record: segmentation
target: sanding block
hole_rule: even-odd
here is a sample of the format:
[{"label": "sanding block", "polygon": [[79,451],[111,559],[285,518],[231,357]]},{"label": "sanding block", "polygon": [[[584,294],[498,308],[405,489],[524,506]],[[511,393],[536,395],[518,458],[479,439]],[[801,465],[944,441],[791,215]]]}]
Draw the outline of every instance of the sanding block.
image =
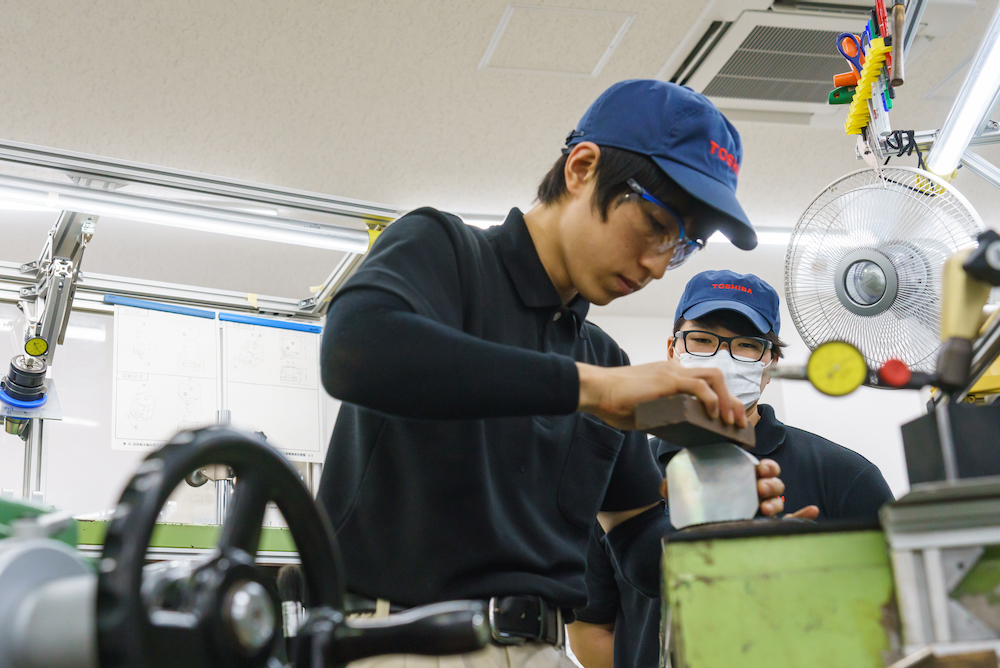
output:
[{"label": "sanding block", "polygon": [[701,402],[694,395],[678,394],[638,404],[635,411],[637,429],[652,434],[681,447],[690,447],[728,442],[750,449],[755,448],[755,435],[753,426],[741,428],[723,423],[720,419],[713,419],[708,416]]}]

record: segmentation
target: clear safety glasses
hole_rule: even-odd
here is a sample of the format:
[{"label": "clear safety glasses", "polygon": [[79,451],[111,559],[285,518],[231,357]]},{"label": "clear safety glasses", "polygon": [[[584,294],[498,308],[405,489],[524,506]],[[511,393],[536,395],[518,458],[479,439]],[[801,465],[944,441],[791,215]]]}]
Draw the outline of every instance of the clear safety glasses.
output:
[{"label": "clear safety glasses", "polygon": [[633,231],[643,247],[657,255],[671,254],[667,269],[673,269],[681,265],[695,252],[705,246],[702,241],[690,239],[686,236],[682,219],[674,209],[650,194],[633,179],[628,179],[627,184],[633,191],[624,195],[621,201],[637,203],[644,216],[629,216]]}]

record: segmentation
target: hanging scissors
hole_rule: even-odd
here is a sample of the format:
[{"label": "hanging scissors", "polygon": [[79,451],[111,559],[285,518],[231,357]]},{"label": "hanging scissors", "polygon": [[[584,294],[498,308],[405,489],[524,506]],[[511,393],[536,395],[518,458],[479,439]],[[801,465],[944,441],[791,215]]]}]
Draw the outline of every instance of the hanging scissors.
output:
[{"label": "hanging scissors", "polygon": [[837,48],[839,52],[855,69],[860,75],[862,69],[863,59],[863,53],[860,39],[855,35],[848,32],[840,34],[837,38]]}]

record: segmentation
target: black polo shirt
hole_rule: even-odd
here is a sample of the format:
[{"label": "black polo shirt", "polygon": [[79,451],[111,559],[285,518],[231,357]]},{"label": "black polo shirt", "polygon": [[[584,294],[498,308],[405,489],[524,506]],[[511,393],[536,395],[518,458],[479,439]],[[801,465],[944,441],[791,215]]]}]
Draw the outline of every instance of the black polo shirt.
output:
[{"label": "black polo shirt", "polygon": [[[784,501],[787,512],[794,512],[808,505],[817,505],[820,510],[819,519],[861,519],[876,522],[879,508],[894,499],[878,468],[859,454],[806,431],[786,426],[777,420],[772,406],[758,405],[760,419],[755,427],[756,445],[754,456],[774,459],[781,468],[781,478],[786,487]],[[615,665],[642,668],[653,668],[659,665],[660,598],[647,597],[625,581],[612,557],[599,525],[594,531],[588,554],[587,586],[589,599],[585,609],[576,611],[577,620],[598,624],[615,623]],[[655,437],[649,442],[664,467],[680,447]]]},{"label": "black polo shirt", "polygon": [[[337,295],[331,309],[321,357],[325,386],[335,394],[350,395],[353,385],[342,389],[333,374],[349,373],[382,393],[358,391],[368,406],[344,402],[334,430],[318,496],[332,520],[344,558],[349,592],[407,606],[446,600],[534,593],[565,609],[583,606],[587,597],[584,575],[589,534],[599,510],[626,510],[655,503],[662,476],[642,433],[617,431],[591,416],[575,412],[579,389],[575,360],[602,366],[626,365],[629,360],[609,336],[585,320],[589,304],[579,297],[564,307],[538,256],[521,213],[514,209],[503,225],[484,230],[467,226],[458,217],[423,208],[399,219],[380,236],[360,268]],[[371,350],[399,354],[400,378],[370,357],[377,379],[366,378],[355,359],[338,359],[337,337],[370,299],[375,314],[394,309],[405,312],[419,342],[401,339],[398,331],[372,332]],[[429,359],[427,386],[412,372]],[[488,372],[491,355],[503,357],[503,366]],[[352,303],[353,314],[345,314],[337,302]],[[444,385],[438,372],[443,366],[450,370]],[[360,347],[348,356],[366,355]],[[421,419],[425,415],[452,419]]]}]

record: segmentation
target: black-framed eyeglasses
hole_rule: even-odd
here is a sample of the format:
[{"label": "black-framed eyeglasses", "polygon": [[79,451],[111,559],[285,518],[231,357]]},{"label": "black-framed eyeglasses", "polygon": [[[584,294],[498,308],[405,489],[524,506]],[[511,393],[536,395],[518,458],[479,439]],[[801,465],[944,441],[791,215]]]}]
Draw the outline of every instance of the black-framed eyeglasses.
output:
[{"label": "black-framed eyeglasses", "polygon": [[[642,222],[643,227],[635,230],[641,241],[658,255],[673,252],[666,269],[670,270],[680,266],[695,252],[704,247],[704,242],[689,238],[686,234],[682,217],[674,209],[651,194],[633,179],[628,179],[626,183],[638,197],[639,203],[647,214],[647,220]],[[661,211],[667,212],[666,225],[657,218],[662,218]],[[650,203],[654,207],[652,211],[648,210]],[[633,193],[626,193],[627,200]]]},{"label": "black-framed eyeglasses", "polygon": [[685,351],[692,355],[702,357],[712,357],[717,353],[723,343],[726,343],[730,355],[734,360],[744,362],[756,362],[761,360],[766,352],[772,348],[772,342],[764,338],[747,336],[725,337],[710,332],[693,330],[675,332],[674,337],[674,343],[676,347],[677,338],[683,340]]}]

